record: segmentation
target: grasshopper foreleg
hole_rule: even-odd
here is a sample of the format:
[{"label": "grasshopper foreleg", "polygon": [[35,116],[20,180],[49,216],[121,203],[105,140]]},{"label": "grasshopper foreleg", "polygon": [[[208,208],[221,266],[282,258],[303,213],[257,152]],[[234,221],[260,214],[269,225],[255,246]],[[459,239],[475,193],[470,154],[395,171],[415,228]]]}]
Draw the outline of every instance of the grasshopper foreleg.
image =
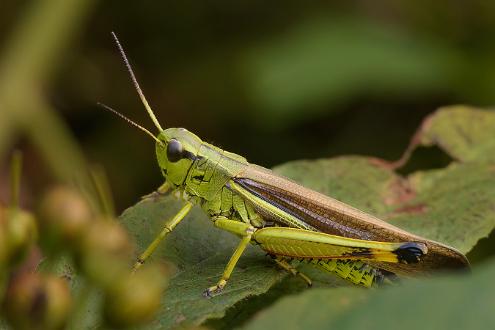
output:
[{"label": "grasshopper foreleg", "polygon": [[251,240],[252,236],[256,229],[252,226],[248,224],[241,222],[224,218],[219,218],[214,221],[215,226],[221,229],[226,230],[237,235],[241,236],[241,240],[230,259],[223,273],[221,278],[216,285],[209,288],[204,291],[203,295],[206,297],[212,297],[218,294],[222,291],[231,275],[239,259],[247,246]]},{"label": "grasshopper foreleg", "polygon": [[172,190],[169,183],[167,182],[164,183],[154,191],[146,195],[145,195],[141,198],[142,200],[147,199],[155,199],[159,197],[159,196],[163,196],[168,194],[172,192]]},{"label": "grasshopper foreleg", "polygon": [[189,212],[194,204],[187,202],[176,215],[165,223],[162,230],[155,238],[152,242],[146,249],[138,258],[136,262],[133,267],[133,272],[137,270],[141,266],[145,263],[145,262],[153,253],[161,242],[185,217]]}]

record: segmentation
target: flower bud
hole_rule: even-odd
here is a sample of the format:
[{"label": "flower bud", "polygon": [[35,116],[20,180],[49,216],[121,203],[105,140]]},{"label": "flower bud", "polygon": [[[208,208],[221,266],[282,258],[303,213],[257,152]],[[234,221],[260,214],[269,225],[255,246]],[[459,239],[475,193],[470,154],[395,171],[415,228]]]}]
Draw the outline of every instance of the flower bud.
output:
[{"label": "flower bud", "polygon": [[129,273],[132,260],[133,252],[133,245],[131,239],[123,227],[116,222],[108,219],[99,219],[92,224],[85,233],[80,246],[78,250],[77,257],[78,264],[88,277],[94,281],[105,287],[114,285],[115,277],[122,273]]},{"label": "flower bud", "polygon": [[161,301],[167,281],[164,273],[160,271],[159,267],[155,265],[146,265],[134,274],[127,274],[119,279],[114,287],[107,291],[105,298],[104,309],[105,320],[109,326],[118,328],[135,326],[152,320],[157,311],[161,305]]},{"label": "flower bud", "polygon": [[0,271],[2,271],[7,261],[8,257],[8,247],[7,236],[8,238],[7,231],[7,226],[6,213],[5,209],[0,206]]},{"label": "flower bud", "polygon": [[50,190],[44,197],[40,207],[40,220],[44,246],[57,249],[59,243],[68,244],[71,248],[78,244],[83,233],[92,221],[92,213],[90,207],[87,202],[77,190],[64,186],[59,186]]},{"label": "flower bud", "polygon": [[18,329],[43,329],[52,330],[63,329],[68,319],[71,307],[71,298],[69,289],[66,281],[62,278],[51,276],[46,276],[35,273],[25,273],[12,279],[7,289],[5,302],[4,303],[6,318],[13,328]]},{"label": "flower bud", "polygon": [[37,226],[34,218],[31,214],[25,211],[16,209],[7,209],[5,216],[6,220],[7,248],[7,263],[10,265],[16,265],[24,259],[32,247],[38,236]]}]

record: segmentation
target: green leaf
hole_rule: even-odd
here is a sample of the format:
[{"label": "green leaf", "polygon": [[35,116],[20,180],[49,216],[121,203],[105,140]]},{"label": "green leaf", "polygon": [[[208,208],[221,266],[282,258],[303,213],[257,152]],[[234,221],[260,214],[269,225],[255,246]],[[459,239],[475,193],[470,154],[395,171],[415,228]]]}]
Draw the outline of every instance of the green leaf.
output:
[{"label": "green leaf", "polygon": [[284,329],[288,330],[303,329],[378,329],[382,330],[391,329],[411,330],[424,329],[486,329],[488,325],[495,323],[495,315],[493,311],[493,299],[495,292],[493,281],[495,274],[495,264],[493,261],[479,269],[471,276],[444,276],[422,281],[410,281],[399,287],[395,287],[384,290],[367,291],[356,288],[324,289],[309,290],[299,295],[283,298],[271,307],[259,313],[244,329],[248,330],[267,329]]},{"label": "green leaf", "polygon": [[480,163],[467,163],[465,164],[452,164],[445,169],[418,172],[408,177],[409,189],[410,196],[404,201],[396,205],[394,210],[385,217],[393,224],[431,239],[439,241],[455,247],[464,253],[468,253],[480,239],[488,236],[495,226],[495,169],[493,165]]},{"label": "green leaf", "polygon": [[467,106],[453,106],[441,108],[426,118],[413,138],[400,163],[403,163],[407,161],[412,151],[418,146],[430,146],[435,145],[443,150],[453,158],[462,162],[471,161],[480,161],[495,162],[495,112],[480,109]]},{"label": "green leaf", "polygon": [[347,310],[352,309],[358,304],[366,300],[368,295],[365,289],[357,288],[339,288],[333,289],[323,288],[307,290],[299,295],[286,297],[281,299],[271,307],[257,314],[254,318],[244,329],[318,329],[330,324],[332,320],[337,319],[339,315],[344,314]]}]

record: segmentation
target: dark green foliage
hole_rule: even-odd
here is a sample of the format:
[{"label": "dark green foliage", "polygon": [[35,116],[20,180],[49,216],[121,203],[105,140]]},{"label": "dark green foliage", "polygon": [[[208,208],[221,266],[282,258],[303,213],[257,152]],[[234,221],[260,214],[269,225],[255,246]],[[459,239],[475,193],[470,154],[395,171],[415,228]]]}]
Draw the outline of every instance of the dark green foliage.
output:
[{"label": "dark green foliage", "polygon": [[442,276],[426,281],[415,280],[393,288],[365,292],[357,288],[319,289],[309,290],[298,295],[284,298],[271,307],[256,315],[252,321],[243,328],[249,330],[274,328],[291,330],[296,329],[399,329],[410,330],[425,329],[484,329],[495,321],[493,306],[495,265],[493,261],[481,266],[472,275]]}]

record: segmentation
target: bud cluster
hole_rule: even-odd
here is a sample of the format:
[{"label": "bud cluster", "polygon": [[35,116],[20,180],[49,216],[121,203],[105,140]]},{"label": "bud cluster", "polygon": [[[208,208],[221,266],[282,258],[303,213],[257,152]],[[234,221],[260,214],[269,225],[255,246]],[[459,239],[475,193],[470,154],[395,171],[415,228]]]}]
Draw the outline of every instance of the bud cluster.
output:
[{"label": "bud cluster", "polygon": [[[77,190],[64,186],[59,186],[46,193],[36,215],[20,209],[0,208],[0,289],[1,315],[14,329],[63,329],[69,325],[79,328],[77,324],[70,324],[77,313],[77,306],[84,305],[77,301],[79,297],[71,293],[72,282],[83,279],[86,284],[102,292],[103,297],[100,325],[112,328],[124,328],[139,325],[151,320],[160,306],[166,277],[162,269],[156,265],[150,265],[135,273],[130,273],[134,257],[134,245],[126,230],[112,217],[95,214],[85,199]],[[54,265],[61,260],[70,260],[76,272],[70,276],[64,276],[53,267],[25,267],[32,262],[30,255],[41,249],[43,263]]]}]

